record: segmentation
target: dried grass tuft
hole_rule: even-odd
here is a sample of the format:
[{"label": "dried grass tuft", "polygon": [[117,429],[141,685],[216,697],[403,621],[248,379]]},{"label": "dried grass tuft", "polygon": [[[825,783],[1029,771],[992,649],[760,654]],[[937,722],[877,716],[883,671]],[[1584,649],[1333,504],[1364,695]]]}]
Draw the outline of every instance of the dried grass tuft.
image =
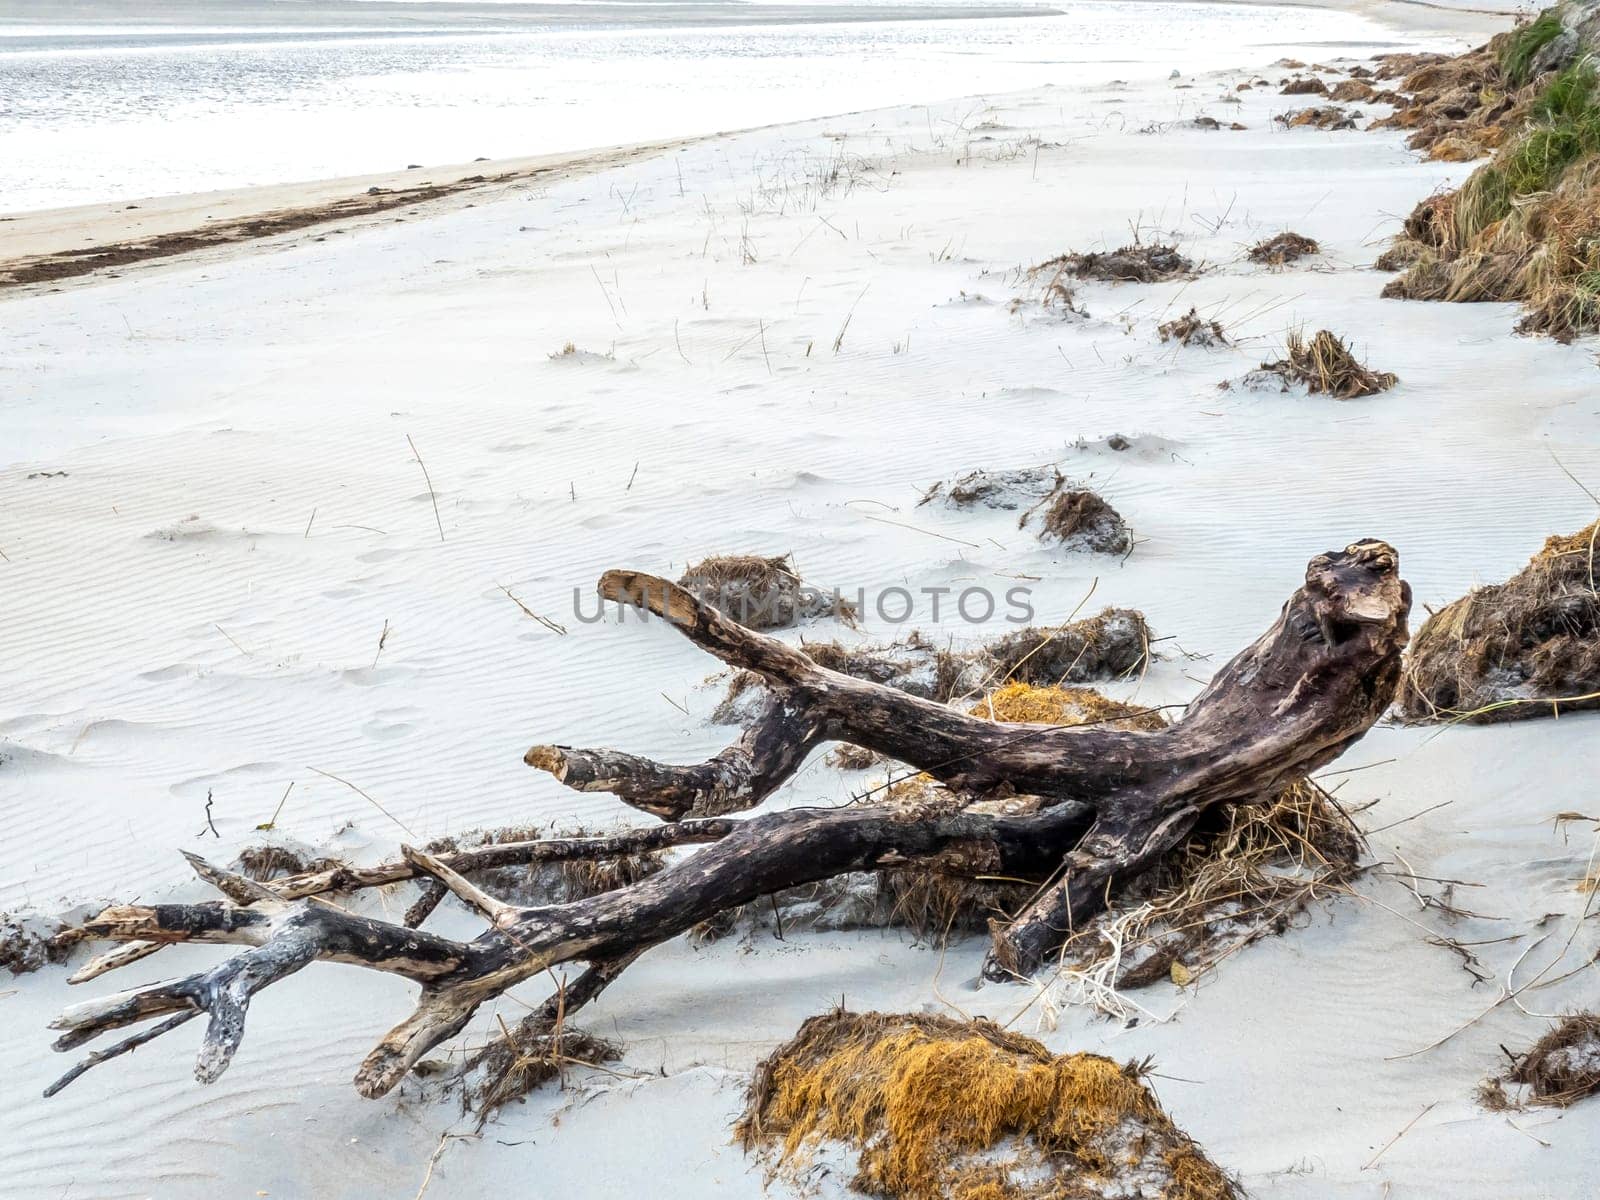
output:
[{"label": "dried grass tuft", "polygon": [[1291,231],[1285,231],[1256,243],[1248,252],[1249,259],[1254,262],[1275,266],[1281,266],[1297,261],[1303,257],[1320,253],[1320,246],[1315,240]]},{"label": "dried grass tuft", "polygon": [[467,1058],[451,1080],[459,1088],[463,1111],[478,1115],[480,1126],[507,1104],[525,1099],[531,1092],[552,1079],[564,1078],[570,1066],[596,1066],[622,1058],[622,1046],[574,1027],[551,1029],[540,1014],[524,1017],[514,1028],[501,1023],[501,1034]]},{"label": "dried grass tuft", "polygon": [[1131,705],[1107,697],[1091,688],[1053,685],[1041,686],[1012,680],[991,692],[968,709],[969,714],[1007,723],[1025,723],[1074,726],[1090,724],[1135,731],[1155,731],[1165,727],[1166,722],[1158,711]]},{"label": "dried grass tuft", "polygon": [[1416,264],[1427,252],[1427,247],[1422,243],[1402,235],[1394,240],[1388,248],[1375,259],[1374,268],[1380,271],[1389,272],[1402,271]]},{"label": "dried grass tuft", "polygon": [[1312,902],[1336,894],[1356,875],[1362,844],[1359,831],[1323,788],[1303,778],[1266,801],[1235,804],[1209,811],[1184,843],[1170,852],[1165,861],[1112,900],[1111,905],[1065,943],[1062,960],[1068,975],[1113,989],[1133,989],[1167,979],[1185,985],[1260,938],[1283,933]]},{"label": "dried grass tuft", "polygon": [[843,770],[857,771],[869,769],[883,762],[882,756],[876,752],[860,746],[849,743],[840,743],[831,750],[827,758],[829,764]]},{"label": "dried grass tuft", "polygon": [[1328,330],[1321,330],[1308,340],[1300,330],[1290,331],[1286,339],[1285,357],[1275,362],[1262,364],[1260,371],[1280,377],[1286,384],[1303,384],[1313,393],[1327,394],[1337,399],[1348,399],[1372,395],[1392,387],[1398,380],[1394,373],[1373,371],[1357,360],[1344,341]]},{"label": "dried grass tuft", "polygon": [[263,844],[242,848],[235,858],[235,866],[241,873],[258,882],[264,882],[281,877],[313,871],[332,870],[346,865],[336,859],[311,855],[283,845]]},{"label": "dried grass tuft", "polygon": [[1230,340],[1220,322],[1214,319],[1209,320],[1201,317],[1192,306],[1186,314],[1158,325],[1158,332],[1162,341],[1174,341],[1186,346],[1218,347],[1230,344]]},{"label": "dried grass tuft", "polygon": [[1051,493],[1019,519],[1018,528],[1024,528],[1037,521],[1039,540],[1053,542],[1066,551],[1126,555],[1133,547],[1132,531],[1119,513],[1097,493],[1074,486],[1062,478]]},{"label": "dried grass tuft", "polygon": [[1432,65],[1413,74],[1405,84],[1437,88],[1448,78],[1451,90],[1397,112],[1388,123],[1416,129],[1409,143],[1435,157],[1461,162],[1493,149],[1494,159],[1474,172],[1456,192],[1424,201],[1406,222],[1405,236],[1433,250],[1417,258],[1405,275],[1385,287],[1384,296],[1418,300],[1520,302],[1526,309],[1518,331],[1548,334],[1563,342],[1600,328],[1600,84],[1592,57],[1579,57],[1554,15],[1549,13],[1457,60]]},{"label": "dried grass tuft", "polygon": [[1508,1074],[1510,1081],[1529,1087],[1529,1102],[1547,1106],[1565,1107],[1600,1090],[1600,1017],[1592,1013],[1576,1013],[1564,1018],[1514,1063]]},{"label": "dried grass tuft", "polygon": [[795,1179],[804,1176],[818,1152],[833,1144],[856,1159],[851,1187],[865,1194],[914,1200],[1068,1200],[1115,1195],[1161,1196],[1167,1200],[1230,1200],[1238,1194],[1233,1184],[1166,1115],[1143,1080],[1145,1067],[1088,1054],[1052,1055],[1041,1043],[982,1020],[967,1022],[930,1014],[847,1013],[842,1010],[813,1018],[757,1068],[736,1134],[748,1151],[764,1152]]},{"label": "dried grass tuft", "polygon": [[[1512,1055],[1510,1067],[1503,1076],[1485,1081],[1478,1090],[1478,1101],[1493,1112],[1532,1106],[1565,1107],[1600,1091],[1600,1014],[1581,1012],[1566,1016],[1522,1055]],[[1506,1084],[1519,1085],[1523,1089],[1515,1100],[1507,1093]]]},{"label": "dried grass tuft", "polygon": [[795,571],[790,556],[733,555],[708,557],[689,567],[676,582],[725,615],[752,629],[786,628],[800,620],[829,617],[853,624],[859,613],[854,603],[806,584]]},{"label": "dried grass tuft", "polygon": [[1484,723],[1557,715],[1563,711],[1600,708],[1600,564],[1600,524],[1599,520],[1570,536],[1552,536],[1522,571],[1504,583],[1476,589],[1431,615],[1417,632],[1407,654],[1398,703],[1400,713],[1409,720]]}]

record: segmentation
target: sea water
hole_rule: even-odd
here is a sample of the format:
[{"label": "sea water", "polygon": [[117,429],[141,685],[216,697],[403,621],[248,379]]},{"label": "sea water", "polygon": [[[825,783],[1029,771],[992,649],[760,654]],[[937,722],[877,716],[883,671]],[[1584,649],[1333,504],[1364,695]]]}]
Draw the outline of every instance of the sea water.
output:
[{"label": "sea water", "polygon": [[1152,0],[1076,0],[1053,7],[1022,0],[847,0],[836,3],[752,3],[729,0],[565,0],[551,4],[381,0],[168,0],[0,0],[0,212],[28,210],[563,151],[713,132],[891,105],[1055,84],[1064,86],[1270,61],[1286,53],[1371,54],[1394,42],[1393,34],[1368,17],[1323,8]]}]

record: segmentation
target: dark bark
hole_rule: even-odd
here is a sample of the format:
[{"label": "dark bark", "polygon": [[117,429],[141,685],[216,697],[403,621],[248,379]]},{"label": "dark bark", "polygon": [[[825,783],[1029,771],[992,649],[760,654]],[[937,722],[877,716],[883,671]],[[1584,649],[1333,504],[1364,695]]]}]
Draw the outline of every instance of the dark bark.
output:
[{"label": "dark bark", "polygon": [[[249,994],[317,957],[399,973],[422,985],[417,1011],[380,1042],[356,1076],[366,1095],[386,1093],[424,1053],[462,1028],[481,1002],[559,963],[591,964],[554,1004],[565,1014],[591,999],[638,954],[722,911],[781,890],[850,872],[916,865],[953,874],[1054,877],[1026,912],[996,932],[985,975],[1027,974],[1119,885],[1144,870],[1182,838],[1208,807],[1270,793],[1329,761],[1366,731],[1394,696],[1410,598],[1392,548],[1367,541],[1313,560],[1300,587],[1269,631],[1224,667],[1179,721],[1159,732],[999,724],[819,667],[800,651],[735,624],[667,581],[620,571],[602,577],[601,596],[639,604],[730,664],[758,672],[773,691],[773,701],[743,739],[707,763],[678,768],[614,751],[535,746],[526,760],[585,790],[606,790],[671,820],[752,807],[779,785],[825,740],[847,740],[916,766],[951,788],[940,802],[795,809],[735,821],[695,819],[608,839],[571,840],[562,853],[707,841],[714,843],[637,884],[565,904],[521,908],[489,897],[458,872],[532,858],[465,857],[530,851],[491,846],[437,858],[408,849],[404,868],[374,868],[363,886],[424,873],[484,914],[491,928],[465,943],[351,915],[315,900],[287,898],[332,885],[324,878],[260,885],[196,863],[230,901],[107,910],[87,925],[89,934],[121,940],[228,942],[253,948],[203,975],[70,1009],[58,1023],[66,1047],[148,1016],[202,1007],[213,1014],[200,1075],[212,1079],[236,1047]],[[1005,813],[970,801],[998,795],[1030,798]]]}]

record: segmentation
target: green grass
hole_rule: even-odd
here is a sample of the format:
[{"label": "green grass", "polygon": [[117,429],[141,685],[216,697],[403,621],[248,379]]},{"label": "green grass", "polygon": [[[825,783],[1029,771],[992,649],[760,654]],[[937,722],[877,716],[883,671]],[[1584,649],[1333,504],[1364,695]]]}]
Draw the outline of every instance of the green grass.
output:
[{"label": "green grass", "polygon": [[1600,153],[1600,83],[1593,60],[1585,58],[1556,74],[1532,104],[1529,127],[1521,136],[1506,145],[1492,162],[1478,169],[1460,189],[1454,214],[1458,243],[1464,247],[1470,245],[1476,234],[1510,213],[1517,198],[1553,189],[1569,166]]},{"label": "green grass", "polygon": [[1553,9],[1547,9],[1532,21],[1513,32],[1501,55],[1501,67],[1511,85],[1520,88],[1530,81],[1533,58],[1547,45],[1562,33],[1562,21]]},{"label": "green grass", "polygon": [[1593,63],[1586,58],[1559,73],[1533,104],[1533,124],[1527,134],[1506,150],[1497,163],[1513,196],[1550,190],[1570,164],[1600,152],[1600,86]]},{"label": "green grass", "polygon": [[1575,123],[1593,122],[1596,118],[1597,87],[1599,83],[1592,58],[1584,57],[1558,73],[1536,99],[1532,108],[1532,115],[1537,120],[1552,123],[1568,122]]}]

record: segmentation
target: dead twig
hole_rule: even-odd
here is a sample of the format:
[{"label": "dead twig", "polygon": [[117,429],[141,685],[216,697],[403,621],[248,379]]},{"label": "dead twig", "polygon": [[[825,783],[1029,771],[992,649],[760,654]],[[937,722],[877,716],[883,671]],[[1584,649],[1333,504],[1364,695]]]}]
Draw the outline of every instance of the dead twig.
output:
[{"label": "dead twig", "polygon": [[410,435],[406,434],[406,439],[424,475],[435,517],[441,542],[446,541],[439,512],[436,495],[427,469]]}]

